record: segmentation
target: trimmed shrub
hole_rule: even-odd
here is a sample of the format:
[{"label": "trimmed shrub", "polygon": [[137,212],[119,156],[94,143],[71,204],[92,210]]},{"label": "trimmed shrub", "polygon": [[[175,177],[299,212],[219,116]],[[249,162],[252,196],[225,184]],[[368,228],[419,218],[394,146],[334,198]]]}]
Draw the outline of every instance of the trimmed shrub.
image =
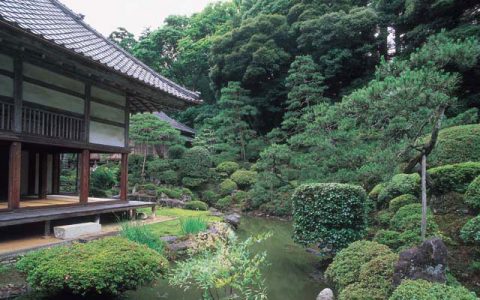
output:
[{"label": "trimmed shrub", "polygon": [[384,183],[380,183],[373,187],[373,188],[369,193],[368,195],[370,199],[376,203],[378,201],[378,197],[380,193],[385,187],[386,184]]},{"label": "trimmed shrub", "polygon": [[166,170],[168,171],[161,172],[157,178],[157,179],[166,184],[174,185],[178,183],[178,173],[172,170]]},{"label": "trimmed shrub", "polygon": [[206,180],[207,179],[203,178],[186,177],[182,178],[182,184],[187,187],[192,188],[196,188],[202,185],[202,184],[206,182]]},{"label": "trimmed shrub", "polygon": [[389,206],[389,210],[394,213],[396,212],[402,207],[409,204],[413,204],[419,202],[416,196],[409,194],[405,194],[400,196],[399,196],[391,200]]},{"label": "trimmed shrub", "polygon": [[220,195],[213,191],[209,190],[208,190],[202,193],[202,200],[211,206],[217,202],[220,198]]},{"label": "trimmed shrub", "polygon": [[346,248],[337,253],[337,254],[325,272],[325,276],[334,283],[337,288],[341,290],[347,286],[358,281],[362,266],[377,257],[393,253],[387,246],[374,242],[363,240],[352,243]]},{"label": "trimmed shrub", "polygon": [[203,183],[207,181],[210,176],[210,169],[212,165],[212,161],[211,156],[208,150],[203,147],[196,146],[192,148],[187,150],[186,150],[181,160],[179,160],[178,167],[179,165],[180,172],[183,178],[182,183],[188,187],[198,187]]},{"label": "trimmed shrub", "polygon": [[448,164],[452,164],[471,161],[480,161],[480,124],[473,124],[471,125],[467,125],[451,127],[441,130],[439,133],[438,139],[434,149],[429,156],[430,166],[439,166]]},{"label": "trimmed shrub", "polygon": [[480,244],[480,215],[470,220],[462,227],[462,228],[460,232],[460,236],[463,241],[467,243],[473,243]]},{"label": "trimmed shrub", "polygon": [[478,176],[470,183],[465,194],[465,198],[464,199],[465,203],[466,203],[473,208],[478,209],[480,209],[480,176]]},{"label": "trimmed shrub", "polygon": [[[420,232],[422,209],[422,204],[410,204],[400,208],[395,214],[391,220],[390,224],[391,230],[402,231],[409,231]],[[429,208],[427,211],[427,235],[435,234],[438,230],[438,226],[435,221],[432,213]]]},{"label": "trimmed shrub", "polygon": [[165,258],[155,251],[143,245],[138,244],[121,237],[111,237],[83,244],[75,244],[71,246],[61,246],[29,253],[17,263],[17,268],[27,275],[27,281],[33,289],[52,295],[64,292],[85,296],[92,294],[117,295],[127,290],[135,289],[139,286],[144,285],[154,280],[166,271],[169,263]]},{"label": "trimmed shrub", "polygon": [[419,232],[409,230],[402,232],[395,231],[389,230],[379,230],[376,234],[373,240],[378,243],[383,244],[396,251],[400,251],[417,245],[421,243],[421,237]]},{"label": "trimmed shrub", "polygon": [[116,171],[112,168],[105,166],[100,166],[93,171],[90,178],[90,196],[97,197],[108,197],[107,191],[111,189],[116,183]]},{"label": "trimmed shrub", "polygon": [[204,211],[208,210],[208,205],[205,203],[201,201],[190,201],[185,204],[185,209],[191,210]]},{"label": "trimmed shrub", "polygon": [[333,254],[344,248],[350,243],[363,237],[365,233],[366,221],[366,203],[367,197],[365,191],[361,187],[353,185],[333,183],[320,183],[318,184],[307,184],[299,186],[292,195],[293,207],[294,233],[293,237],[296,242],[303,245],[307,245],[319,243],[321,248],[329,248]]},{"label": "trimmed shrub", "polygon": [[392,178],[379,193],[377,206],[381,207],[389,201],[394,198],[404,194],[408,194],[417,195],[420,189],[420,175],[416,173],[412,174],[398,174],[392,177]]},{"label": "trimmed shrub", "polygon": [[171,159],[181,159],[183,156],[186,150],[184,146],[179,145],[175,145],[168,148],[168,157]]},{"label": "trimmed shrub", "polygon": [[223,195],[223,196],[232,194],[234,191],[238,189],[238,187],[236,183],[232,180],[231,179],[227,179],[220,183],[219,187],[221,195]]},{"label": "trimmed shrub", "polygon": [[376,220],[379,225],[388,227],[390,224],[390,222],[394,214],[391,211],[387,210],[380,210],[376,215]]},{"label": "trimmed shrub", "polygon": [[239,164],[235,162],[229,161],[228,161],[220,163],[216,168],[216,171],[219,173],[224,173],[228,175],[228,176],[232,174],[240,168]]},{"label": "trimmed shrub", "polygon": [[340,292],[339,299],[342,300],[351,300],[355,299],[362,300],[360,299],[369,300],[380,300],[387,299],[393,291],[392,283],[394,270],[394,266],[398,260],[398,254],[391,253],[374,258],[361,266],[358,282],[349,285]]},{"label": "trimmed shrub", "polygon": [[229,208],[232,205],[233,201],[232,196],[226,196],[226,197],[219,199],[216,204],[215,207],[221,210],[225,210]]},{"label": "trimmed shrub", "polygon": [[256,181],[257,172],[244,170],[238,170],[232,174],[230,178],[241,188],[247,188],[254,184]]},{"label": "trimmed shrub", "polygon": [[454,287],[443,284],[429,282],[425,280],[404,280],[401,285],[396,288],[389,300],[464,300],[474,300],[478,298],[474,294],[461,286]]},{"label": "trimmed shrub", "polygon": [[251,196],[249,192],[243,191],[237,191],[233,196],[234,201],[237,203],[241,204],[245,203],[249,200]]},{"label": "trimmed shrub", "polygon": [[160,187],[158,188],[157,189],[157,194],[159,195],[164,194],[168,197],[174,199],[180,199],[182,196],[182,191],[179,189],[172,189],[164,187]]},{"label": "trimmed shrub", "polygon": [[445,194],[445,193],[453,191],[461,193],[465,193],[469,185],[476,177],[480,175],[480,162],[468,162],[450,165],[433,168],[428,170],[432,184],[432,192],[437,195]]}]

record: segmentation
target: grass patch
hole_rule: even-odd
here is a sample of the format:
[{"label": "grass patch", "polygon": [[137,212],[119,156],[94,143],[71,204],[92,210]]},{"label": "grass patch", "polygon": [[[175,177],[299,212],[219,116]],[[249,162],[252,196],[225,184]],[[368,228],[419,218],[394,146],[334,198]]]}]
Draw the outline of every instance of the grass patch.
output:
[{"label": "grass patch", "polygon": [[180,222],[181,230],[184,235],[195,234],[206,230],[208,226],[208,223],[204,218],[200,217],[187,217],[189,218],[180,219]]},{"label": "grass patch", "polygon": [[150,248],[163,255],[165,246],[163,241],[158,238],[160,237],[151,230],[151,229],[146,226],[141,224],[128,222],[121,223],[121,236],[131,241],[141,244],[145,245]]}]

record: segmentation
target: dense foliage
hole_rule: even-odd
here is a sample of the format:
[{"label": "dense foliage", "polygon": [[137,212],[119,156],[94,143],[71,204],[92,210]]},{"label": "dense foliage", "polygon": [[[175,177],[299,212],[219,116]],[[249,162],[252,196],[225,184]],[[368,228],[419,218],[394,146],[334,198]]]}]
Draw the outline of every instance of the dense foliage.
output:
[{"label": "dense foliage", "polygon": [[463,287],[459,286],[455,287],[444,285],[446,284],[433,283],[423,280],[405,280],[393,293],[389,300],[406,300],[410,299],[425,300],[473,300],[478,298],[475,295]]},{"label": "dense foliage", "polygon": [[473,208],[480,209],[480,176],[474,179],[469,185],[466,191],[465,196],[465,202],[470,206]]},{"label": "dense foliage", "polygon": [[42,291],[50,295],[65,292],[84,296],[93,294],[116,295],[124,291],[134,289],[152,281],[165,272],[168,265],[167,260],[155,251],[150,249],[145,246],[134,243],[123,238],[114,237],[99,240],[84,244],[75,244],[71,246],[56,247],[35,252],[28,254],[17,263],[17,267],[27,275],[27,281],[34,289]]},{"label": "dense foliage", "polygon": [[433,168],[428,171],[431,178],[432,184],[432,192],[436,194],[440,194],[452,191],[463,193],[466,192],[469,185],[476,177],[480,175],[480,162],[467,162],[463,163],[448,165]]},{"label": "dense foliage", "polygon": [[478,217],[473,218],[466,223],[462,228],[460,232],[460,236],[463,241],[467,243],[471,243],[478,244],[480,245],[480,216],[476,216]]},{"label": "dense foliage", "polygon": [[293,194],[294,240],[299,243],[305,245],[318,244],[320,248],[328,250],[335,253],[345,247],[350,243],[363,237],[366,225],[366,211],[367,213],[366,201],[367,197],[365,192],[361,187],[344,184],[306,184],[298,187]]}]

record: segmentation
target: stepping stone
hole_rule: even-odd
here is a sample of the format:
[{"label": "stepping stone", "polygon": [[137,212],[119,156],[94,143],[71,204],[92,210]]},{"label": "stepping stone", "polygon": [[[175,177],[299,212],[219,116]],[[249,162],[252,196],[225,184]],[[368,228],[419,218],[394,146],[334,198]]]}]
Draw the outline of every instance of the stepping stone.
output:
[{"label": "stepping stone", "polygon": [[83,223],[71,225],[59,226],[54,227],[54,234],[56,238],[65,240],[70,239],[75,239],[85,235],[92,234],[101,233],[101,224],[92,222],[87,223]]}]

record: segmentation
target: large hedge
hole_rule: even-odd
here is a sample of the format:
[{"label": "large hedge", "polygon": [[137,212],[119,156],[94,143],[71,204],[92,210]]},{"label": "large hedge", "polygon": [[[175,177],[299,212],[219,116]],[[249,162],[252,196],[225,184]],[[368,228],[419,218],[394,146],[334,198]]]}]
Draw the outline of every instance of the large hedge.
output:
[{"label": "large hedge", "polygon": [[389,300],[474,300],[478,299],[475,294],[469,291],[465,288],[461,286],[448,286],[444,284],[434,283],[423,280],[404,280],[401,285],[396,288]]},{"label": "large hedge", "polygon": [[468,186],[476,177],[480,175],[480,162],[467,162],[463,163],[442,166],[430,169],[428,171],[432,184],[432,192],[437,195],[445,194],[445,193],[453,191],[461,193],[466,192]]},{"label": "large hedge", "polygon": [[465,199],[464,197],[465,203],[466,203],[470,206],[476,209],[480,209],[480,176],[478,176],[470,183],[465,194]]},{"label": "large hedge", "polygon": [[212,161],[210,153],[207,149],[202,147],[197,146],[185,151],[183,156],[179,163],[179,169],[182,176],[183,177],[182,182],[185,185],[189,187],[197,187],[203,183],[207,181],[210,176],[210,169],[212,165]]},{"label": "large hedge", "polygon": [[463,241],[467,243],[472,243],[480,245],[480,215],[468,221],[462,228],[460,232],[460,236]]},{"label": "large hedge", "polygon": [[362,266],[374,259],[381,256],[392,254],[392,251],[387,246],[374,242],[363,240],[352,243],[346,248],[337,253],[337,254],[325,272],[325,276],[334,283],[337,289],[341,290],[349,285],[358,281],[362,268]]},{"label": "large hedge", "polygon": [[365,232],[367,204],[367,197],[365,191],[361,187],[347,184],[329,183],[321,183],[317,184],[307,184],[297,187],[292,196],[293,208],[294,230],[294,240],[301,245],[318,244],[322,248],[330,249],[333,254],[346,246],[350,243],[363,237]]},{"label": "large hedge", "polygon": [[83,296],[92,294],[117,295],[127,290],[135,289],[152,281],[165,272],[169,262],[154,250],[120,237],[112,237],[83,244],[75,244],[71,246],[56,247],[35,252],[28,254],[17,263],[18,269],[26,274],[28,283],[35,289],[52,295],[65,292]]},{"label": "large hedge", "polygon": [[435,149],[432,152],[429,157],[429,164],[432,166],[439,166],[448,164],[452,164],[471,161],[480,161],[480,125],[478,124],[457,126],[444,129],[440,131]]},{"label": "large hedge", "polygon": [[[402,207],[397,211],[393,217],[390,222],[390,229],[402,232],[412,230],[410,231],[420,232],[421,221],[422,217],[422,205],[417,203],[415,204],[410,204]],[[427,234],[435,234],[438,230],[438,226],[435,221],[431,210],[427,210]]]},{"label": "large hedge", "polygon": [[406,194],[418,195],[420,190],[420,176],[416,173],[412,174],[398,174],[392,177],[390,181],[386,183],[384,188],[379,192],[378,197],[378,202],[377,206],[380,207],[385,205],[392,199],[401,195]]}]

